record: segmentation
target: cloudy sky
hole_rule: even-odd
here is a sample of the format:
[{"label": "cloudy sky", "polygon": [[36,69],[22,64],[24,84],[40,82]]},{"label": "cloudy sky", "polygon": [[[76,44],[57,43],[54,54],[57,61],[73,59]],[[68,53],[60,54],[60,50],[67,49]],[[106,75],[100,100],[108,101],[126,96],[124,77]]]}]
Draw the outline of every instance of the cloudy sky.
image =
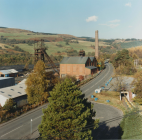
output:
[{"label": "cloudy sky", "polygon": [[29,30],[37,32],[53,33],[66,34],[70,34],[78,37],[82,36],[95,37],[95,30],[99,30],[99,38],[105,39],[118,38],[135,38],[142,39],[142,0],[0,0],[0,26],[12,28],[17,28]]}]

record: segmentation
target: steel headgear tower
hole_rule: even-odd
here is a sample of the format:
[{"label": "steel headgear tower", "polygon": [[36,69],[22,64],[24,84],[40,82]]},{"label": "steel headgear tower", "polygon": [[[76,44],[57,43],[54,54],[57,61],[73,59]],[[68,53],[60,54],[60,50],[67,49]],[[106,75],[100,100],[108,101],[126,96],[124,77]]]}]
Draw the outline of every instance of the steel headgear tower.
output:
[{"label": "steel headgear tower", "polygon": [[98,51],[98,44],[99,46],[98,37],[98,31],[99,30],[95,31],[95,56],[97,60],[99,56]]}]

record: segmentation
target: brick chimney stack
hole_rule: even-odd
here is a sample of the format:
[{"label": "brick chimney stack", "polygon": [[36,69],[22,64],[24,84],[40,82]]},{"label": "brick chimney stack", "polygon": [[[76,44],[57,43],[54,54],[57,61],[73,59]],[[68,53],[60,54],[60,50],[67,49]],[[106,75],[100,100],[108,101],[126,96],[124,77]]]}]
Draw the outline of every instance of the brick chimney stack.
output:
[{"label": "brick chimney stack", "polygon": [[98,44],[99,46],[98,37],[98,31],[99,30],[95,31],[95,56],[97,60],[99,56],[98,51]]}]

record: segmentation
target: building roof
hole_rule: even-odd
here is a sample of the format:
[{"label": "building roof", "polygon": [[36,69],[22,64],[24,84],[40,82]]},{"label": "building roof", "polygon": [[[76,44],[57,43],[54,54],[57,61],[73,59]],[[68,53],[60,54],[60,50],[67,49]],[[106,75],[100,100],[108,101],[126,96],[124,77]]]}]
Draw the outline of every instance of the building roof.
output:
[{"label": "building roof", "polygon": [[98,67],[92,66],[88,66],[84,68],[92,69],[96,69]]},{"label": "building roof", "polygon": [[94,57],[86,57],[79,56],[75,57],[64,57],[60,63],[61,64],[85,64],[88,59],[88,58],[92,59],[90,60],[93,61]]},{"label": "building roof", "polygon": [[4,75],[5,74],[17,73],[19,72],[14,69],[9,69],[7,70],[0,70],[0,73],[1,71]]},{"label": "building roof", "polygon": [[92,62],[94,58],[95,57],[89,57]]},{"label": "building roof", "polygon": [[22,84],[16,84],[18,85],[3,88],[0,89],[0,95],[1,95],[7,98],[15,98],[21,96],[26,95],[25,88],[26,90],[26,86],[25,83],[20,83]]},{"label": "building roof", "polygon": [[0,80],[11,79],[15,78],[13,77],[0,77]]}]

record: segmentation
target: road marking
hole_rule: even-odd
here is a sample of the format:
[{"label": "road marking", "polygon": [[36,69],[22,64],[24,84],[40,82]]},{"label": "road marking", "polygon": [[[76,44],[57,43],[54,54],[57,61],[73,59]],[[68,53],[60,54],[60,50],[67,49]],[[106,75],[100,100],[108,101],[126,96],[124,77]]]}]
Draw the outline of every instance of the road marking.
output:
[{"label": "road marking", "polygon": [[89,90],[88,88],[86,91],[83,92],[85,92]]},{"label": "road marking", "polygon": [[23,126],[23,125],[19,127],[5,134],[0,137],[2,137],[18,129]]},{"label": "road marking", "polygon": [[[5,134],[0,137],[2,137],[18,129],[22,127],[23,125],[19,127]],[[44,115],[42,115],[38,117],[33,119],[33,121],[43,116]]]},{"label": "road marking", "polygon": [[109,65],[108,66],[109,70],[105,76],[100,80],[91,87],[85,91],[84,92],[88,91],[89,89],[93,87],[98,83],[105,77],[106,77],[110,70]]},{"label": "road marking", "polygon": [[34,119],[33,120],[33,121],[43,116],[44,115],[42,115],[38,117]]}]

